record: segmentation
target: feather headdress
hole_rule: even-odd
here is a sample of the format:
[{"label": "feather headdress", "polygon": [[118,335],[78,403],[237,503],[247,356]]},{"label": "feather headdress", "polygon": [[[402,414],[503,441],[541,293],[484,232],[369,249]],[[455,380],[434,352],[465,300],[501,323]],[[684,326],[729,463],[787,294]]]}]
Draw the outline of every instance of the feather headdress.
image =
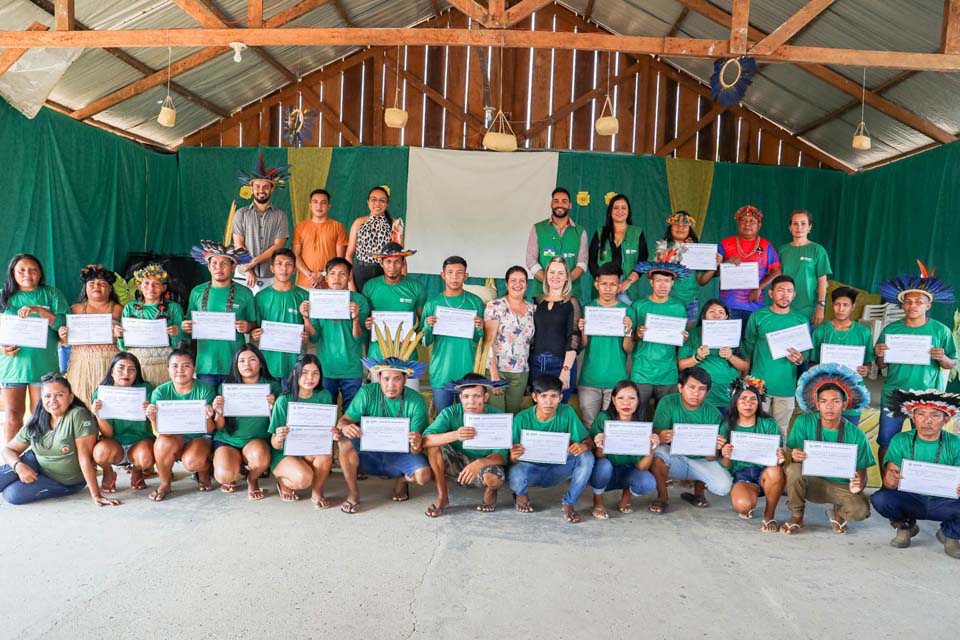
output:
[{"label": "feather headdress", "polygon": [[936,270],[927,268],[921,261],[917,260],[921,275],[917,276],[902,274],[880,285],[879,291],[884,301],[893,304],[901,304],[906,294],[912,292],[920,293],[928,298],[932,302],[952,304],[954,300],[953,289],[934,276]]},{"label": "feather headdress", "polygon": [[766,398],[767,392],[767,387],[765,381],[755,376],[746,376],[737,378],[729,384],[728,393],[731,398],[741,391],[749,389],[757,394],[758,398],[761,402]]},{"label": "feather headdress", "polygon": [[913,410],[920,408],[930,408],[944,412],[950,419],[954,418],[960,410],[960,394],[948,393],[933,389],[921,390],[908,390],[896,389],[890,393],[887,399],[888,414],[894,417],[898,416],[911,418]]},{"label": "feather headdress", "polygon": [[194,259],[202,264],[207,264],[210,258],[214,256],[225,256],[236,264],[246,264],[252,260],[251,254],[244,248],[237,248],[232,245],[224,245],[215,241],[201,240],[199,246],[192,247],[191,254]]},{"label": "feather headdress", "polygon": [[262,151],[259,156],[257,167],[251,172],[240,170],[238,175],[238,179],[242,185],[246,185],[251,186],[253,181],[258,180],[266,180],[272,182],[276,188],[284,188],[289,180],[290,176],[289,170],[291,166],[290,164],[281,165],[277,167],[269,169],[266,168]]},{"label": "feather headdress", "polygon": [[509,385],[509,381],[502,380],[496,381],[491,380],[485,377],[487,366],[488,357],[491,347],[492,341],[485,342],[481,341],[477,346],[472,373],[465,376],[460,379],[447,383],[444,387],[448,392],[459,393],[464,387],[478,386],[482,386],[493,389],[499,388],[503,388]]},{"label": "feather headdress", "polygon": [[691,276],[691,270],[681,263],[682,257],[686,250],[686,244],[675,244],[671,246],[666,240],[657,240],[655,260],[642,262],[634,266],[634,271],[643,274],[651,274],[660,273],[672,276],[676,279],[683,279]]},{"label": "feather headdress", "polygon": [[395,334],[391,334],[389,326],[384,322],[379,325],[374,321],[373,326],[382,355],[382,358],[362,358],[362,363],[373,373],[389,370],[403,372],[408,378],[417,378],[425,371],[426,365],[410,359],[422,337],[423,333],[410,329],[404,336],[403,331],[403,322],[398,325]]},{"label": "feather headdress", "polygon": [[863,378],[855,371],[846,366],[834,363],[823,363],[811,368],[801,375],[799,379],[795,396],[798,404],[804,412],[816,411],[816,395],[820,388],[827,383],[833,383],[837,385],[843,390],[845,397],[845,410],[853,410],[858,411],[867,407],[870,402],[870,393],[864,382]]}]

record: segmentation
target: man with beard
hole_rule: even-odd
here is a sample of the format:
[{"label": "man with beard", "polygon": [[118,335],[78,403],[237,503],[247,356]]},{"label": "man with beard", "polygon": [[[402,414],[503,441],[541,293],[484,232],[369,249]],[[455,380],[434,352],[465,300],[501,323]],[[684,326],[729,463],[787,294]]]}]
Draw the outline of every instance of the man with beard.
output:
[{"label": "man with beard", "polygon": [[255,293],[271,285],[272,279],[270,264],[274,251],[284,247],[290,234],[286,213],[271,204],[270,199],[275,188],[284,188],[289,177],[289,164],[267,170],[261,153],[257,169],[253,172],[240,171],[240,182],[252,191],[253,202],[249,205],[236,210],[232,227],[233,241],[237,248],[245,248],[252,256],[250,262],[237,268],[237,281],[244,283]]},{"label": "man with beard", "polygon": [[573,222],[569,217],[571,202],[569,191],[561,186],[552,191],[551,206],[551,217],[533,225],[528,239],[526,255],[526,266],[533,279],[529,293],[531,297],[540,295],[546,267],[553,257],[562,257],[571,273],[571,283],[576,282],[588,267],[588,242],[585,228]]}]

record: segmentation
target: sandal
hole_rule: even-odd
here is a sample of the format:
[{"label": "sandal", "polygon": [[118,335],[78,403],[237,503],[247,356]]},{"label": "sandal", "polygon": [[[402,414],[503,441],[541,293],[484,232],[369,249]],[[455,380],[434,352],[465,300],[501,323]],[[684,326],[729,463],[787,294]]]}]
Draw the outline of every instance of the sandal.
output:
[{"label": "sandal", "polygon": [[325,509],[329,508],[333,506],[333,500],[329,499],[325,497],[321,497],[315,501],[312,497],[311,500],[316,509]]},{"label": "sandal", "polygon": [[201,480],[198,474],[194,474],[198,487],[199,492],[207,492],[213,489],[212,485],[209,479],[205,482]]},{"label": "sandal", "polygon": [[790,522],[786,522],[780,526],[780,532],[789,535],[793,535],[804,528],[804,525],[800,523]]},{"label": "sandal", "polygon": [[515,508],[518,512],[528,514],[534,512],[534,508],[530,505],[529,500],[525,498],[522,503],[519,498],[515,500]]},{"label": "sandal", "polygon": [[738,511],[738,517],[745,520],[752,519],[755,508],[754,509],[750,509],[747,513],[739,513]]},{"label": "sandal", "polygon": [[255,501],[263,499],[265,495],[264,489],[256,489],[248,490],[248,500]]},{"label": "sandal", "polygon": [[224,493],[234,493],[238,485],[234,483],[226,483],[220,485],[220,491]]},{"label": "sandal", "polygon": [[300,500],[300,498],[295,491],[285,491],[282,487],[279,481],[277,481],[276,484],[279,495],[282,501],[291,502]]},{"label": "sandal", "polygon": [[356,503],[349,500],[345,500],[341,505],[340,509],[343,513],[350,514],[356,514],[359,509],[359,503]]},{"label": "sandal", "polygon": [[409,490],[405,490],[404,492],[400,493],[396,493],[391,496],[391,500],[395,502],[402,502],[410,500]]},{"label": "sandal", "polygon": [[594,518],[604,520],[609,519],[609,515],[605,508],[606,507],[598,506],[591,509],[591,514]]},{"label": "sandal", "polygon": [[582,519],[578,512],[573,509],[567,510],[562,508],[562,516],[564,521],[568,523],[573,524],[580,523]]},{"label": "sandal", "polygon": [[147,484],[145,481],[142,471],[138,472],[135,471],[131,473],[130,484],[131,489],[136,491],[143,490],[147,488]]},{"label": "sandal", "polygon": [[658,500],[651,503],[648,508],[648,511],[655,514],[660,515],[664,514],[667,511],[668,503],[663,501]]},{"label": "sandal", "polygon": [[843,520],[837,520],[830,517],[830,522],[832,526],[834,533],[839,535],[848,534],[848,526],[847,521]]},{"label": "sandal", "polygon": [[431,503],[425,511],[425,515],[432,518],[436,518],[444,515],[445,510],[448,505],[439,505],[436,503]]},{"label": "sandal", "polygon": [[111,481],[107,481],[105,478],[101,481],[101,485],[100,489],[101,493],[110,494],[116,493],[117,475],[114,473]]},{"label": "sandal", "polygon": [[697,508],[706,508],[710,506],[704,495],[700,494],[696,494],[685,492],[680,495],[682,499]]},{"label": "sandal", "polygon": [[476,506],[476,511],[483,512],[487,513],[495,511],[496,507],[496,502],[482,502]]},{"label": "sandal", "polygon": [[779,531],[780,527],[778,522],[775,518],[770,520],[762,520],[761,532],[767,532],[774,533]]},{"label": "sandal", "polygon": [[633,512],[633,508],[631,504],[627,502],[627,504],[619,506],[618,507],[619,512],[625,514],[629,514]]},{"label": "sandal", "polygon": [[162,489],[158,487],[158,488],[151,492],[148,496],[151,500],[159,502],[164,500],[171,492],[172,494],[172,489]]}]

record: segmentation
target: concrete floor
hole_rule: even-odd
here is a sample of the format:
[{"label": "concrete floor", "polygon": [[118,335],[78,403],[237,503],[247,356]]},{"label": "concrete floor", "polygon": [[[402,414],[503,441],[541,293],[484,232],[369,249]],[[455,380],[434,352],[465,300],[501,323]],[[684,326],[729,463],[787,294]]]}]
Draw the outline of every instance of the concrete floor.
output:
[{"label": "concrete floor", "polygon": [[[493,515],[472,510],[480,494],[457,487],[452,494],[455,509],[436,521],[422,515],[433,496],[427,488],[414,488],[411,501],[396,505],[387,499],[391,483],[374,478],[361,483],[364,511],[354,516],[314,509],[308,500],[282,504],[272,485],[265,501],[251,504],[243,493],[196,493],[194,483],[181,471],[171,499],[159,504],[127,489],[127,476],[120,479],[122,507],[95,509],[86,494],[23,507],[0,504],[0,603],[0,638],[406,638],[551,638],[644,636],[650,638],[810,638],[895,637],[906,632],[929,638],[954,637],[960,593],[960,562],[945,556],[933,536],[937,526],[926,522],[910,550],[894,550],[886,544],[894,532],[876,515],[843,537],[831,534],[822,506],[810,505],[806,530],[793,537],[759,532],[759,520],[738,520],[726,499],[712,497],[712,508],[698,511],[679,500],[677,488],[666,516],[647,513],[648,498],[634,499],[637,511],[601,522],[590,518],[586,493],[579,504],[585,523],[573,526],[560,521],[560,490],[533,490],[534,515],[514,513],[505,490]],[[346,494],[341,476],[332,476],[327,495],[341,499]],[[777,516],[788,517],[783,502]]]}]

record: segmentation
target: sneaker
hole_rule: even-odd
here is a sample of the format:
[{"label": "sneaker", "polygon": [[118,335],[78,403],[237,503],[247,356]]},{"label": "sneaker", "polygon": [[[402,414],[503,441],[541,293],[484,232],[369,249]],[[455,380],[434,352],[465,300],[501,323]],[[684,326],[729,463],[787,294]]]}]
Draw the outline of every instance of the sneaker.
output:
[{"label": "sneaker", "polygon": [[919,526],[915,523],[911,528],[907,529],[897,525],[895,538],[890,541],[890,546],[897,548],[908,548],[911,543],[911,539],[919,534]]}]

